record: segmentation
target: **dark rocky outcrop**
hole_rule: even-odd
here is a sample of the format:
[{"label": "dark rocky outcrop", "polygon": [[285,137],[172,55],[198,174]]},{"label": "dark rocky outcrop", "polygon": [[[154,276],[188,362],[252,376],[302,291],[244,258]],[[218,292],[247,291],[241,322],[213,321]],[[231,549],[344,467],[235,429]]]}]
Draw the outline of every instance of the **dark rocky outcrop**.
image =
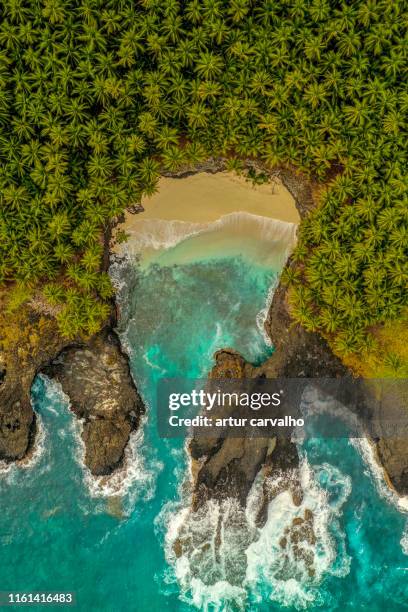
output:
[{"label": "dark rocky outcrop", "polygon": [[110,473],[121,464],[130,433],[138,427],[141,415],[144,411],[144,405],[133,383],[127,358],[122,352],[118,338],[112,330],[106,329],[83,346],[66,348],[44,371],[60,382],[64,391],[70,399],[72,411],[84,421],[82,436],[85,446],[85,463],[94,475],[104,475]]},{"label": "dark rocky outcrop", "polygon": [[[197,466],[193,497],[193,509],[197,511],[209,498],[214,498],[220,501],[229,497],[235,497],[244,508],[249,491],[260,469],[270,464],[271,455],[278,456],[277,447],[285,446],[287,452],[280,455],[281,461],[280,468],[289,463],[288,467],[296,467],[298,459],[295,446],[287,440],[254,437],[238,438],[234,437],[218,438],[211,438],[195,437],[190,444],[190,453]],[[257,369],[250,365],[235,351],[228,349],[215,353],[215,365],[210,374],[210,379],[221,379],[230,378],[235,379],[256,377]],[[225,413],[221,416],[229,416],[226,412],[236,413],[236,407],[224,407]]]},{"label": "dark rocky outcrop", "polygon": [[31,445],[31,441],[35,434],[35,418],[31,406],[29,392],[24,384],[19,382],[17,383],[7,381],[7,387],[5,383],[2,390],[0,388],[0,460],[13,461],[22,459],[28,451]]},{"label": "dark rocky outcrop", "polygon": [[31,406],[30,395],[33,380],[38,371],[46,364],[61,350],[65,343],[58,333],[55,322],[49,318],[42,316],[33,310],[25,309],[17,322],[12,321],[10,315],[10,326],[8,330],[10,338],[0,336],[0,368],[2,372],[0,379],[0,460],[7,461],[21,460],[29,454],[32,448],[36,431],[36,418]]},{"label": "dark rocky outcrop", "polygon": [[[376,431],[373,446],[380,464],[384,470],[384,475],[388,485],[400,495],[408,495],[408,421],[407,417],[408,401],[408,385],[406,379],[392,382],[387,385],[387,381],[382,381],[381,386],[382,390],[380,399],[372,402],[373,410],[373,419]],[[372,397],[375,393],[375,380],[371,392]]]},{"label": "dark rocky outcrop", "polygon": [[[73,343],[68,343],[59,334],[55,319],[26,307],[17,324],[14,320],[15,334],[7,351],[3,349],[0,353],[0,460],[11,462],[29,457],[35,443],[36,429],[36,417],[31,404],[31,386],[36,375],[41,372],[60,381],[65,392],[70,398],[73,412],[84,421],[82,436],[85,447],[85,463],[94,475],[107,474],[120,465],[131,431],[137,428],[144,407],[132,380],[127,358],[122,352],[118,338],[112,330],[115,323],[113,316],[108,326],[86,343],[79,339]],[[4,339],[2,345],[7,345]]]},{"label": "dark rocky outcrop", "polygon": [[259,373],[271,378],[279,377],[294,378],[300,377],[313,378],[325,377],[330,378],[349,375],[348,371],[339,358],[334,355],[326,341],[320,334],[313,332],[308,332],[291,318],[288,309],[286,288],[280,283],[275,292],[265,325],[266,330],[273,344],[275,351],[271,358],[259,367]]},{"label": "dark rocky outcrop", "polygon": [[[293,475],[299,463],[296,445],[285,437],[277,436],[273,438],[207,438],[195,437],[190,444],[190,452],[193,462],[193,493],[192,504],[193,510],[199,510],[210,497],[220,500],[234,496],[244,507],[249,492],[256,477],[262,469],[265,476],[281,473],[288,475],[285,486],[291,490],[294,500],[301,500],[300,482]],[[274,295],[265,326],[275,348],[273,355],[258,368],[246,363],[242,356],[232,349],[219,350],[215,355],[215,364],[209,378],[255,378],[259,377],[274,378],[321,377],[334,378],[347,374],[347,369],[332,352],[327,343],[319,334],[307,332],[292,320],[288,310],[286,288],[279,283]],[[297,174],[287,170],[277,170],[275,175],[279,176],[295,199],[300,214],[303,218],[314,206],[311,185]],[[266,518],[267,503],[271,498],[271,491],[264,489],[264,500],[258,516],[258,523],[262,524]],[[218,170],[208,168],[212,172]]]},{"label": "dark rocky outcrop", "polygon": [[396,491],[399,495],[408,496],[408,438],[382,438],[376,442],[376,449],[379,461],[385,471],[385,477],[388,485]]}]

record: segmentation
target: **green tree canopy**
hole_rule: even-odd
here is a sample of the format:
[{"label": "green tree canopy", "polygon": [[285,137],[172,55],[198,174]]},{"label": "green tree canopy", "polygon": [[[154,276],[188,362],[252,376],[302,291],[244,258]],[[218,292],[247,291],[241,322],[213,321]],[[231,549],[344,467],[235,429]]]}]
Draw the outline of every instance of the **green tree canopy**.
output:
[{"label": "green tree canopy", "polygon": [[[0,282],[16,281],[26,283],[53,281],[45,294],[62,305],[60,317],[65,334],[94,331],[106,311],[102,300],[109,294],[107,277],[98,270],[101,230],[144,193],[152,193],[162,167],[172,170],[210,155],[228,154],[240,158],[255,157],[269,164],[289,165],[325,182],[336,168],[338,175],[326,191],[321,205],[302,229],[296,260],[300,270],[290,282],[311,289],[293,311],[309,326],[339,334],[341,346],[360,348],[366,327],[398,315],[407,303],[407,242],[406,124],[407,96],[406,14],[402,0],[355,1],[289,0],[1,0],[0,11]],[[55,291],[55,280],[63,287],[63,292]],[[336,292],[342,300],[332,300]]]}]

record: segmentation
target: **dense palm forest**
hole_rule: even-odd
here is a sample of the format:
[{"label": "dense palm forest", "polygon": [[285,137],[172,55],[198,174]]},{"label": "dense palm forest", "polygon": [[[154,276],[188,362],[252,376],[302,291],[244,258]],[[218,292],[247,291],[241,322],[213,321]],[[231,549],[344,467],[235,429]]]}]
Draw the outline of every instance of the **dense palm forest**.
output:
[{"label": "dense palm forest", "polygon": [[303,223],[293,265],[285,273],[291,283],[292,314],[308,329],[319,329],[333,337],[339,351],[359,351],[371,341],[368,331],[374,324],[400,317],[407,304],[408,261],[406,160],[404,124],[407,108],[406,15],[403,0],[141,0],[0,0],[0,284],[16,287],[25,296],[41,287],[44,298],[55,307],[62,332],[68,336],[96,331],[108,312],[106,301],[112,291],[108,276],[101,271],[102,232],[128,205],[153,192],[161,169],[173,170],[212,156],[227,156],[233,169],[245,158],[258,159],[269,166],[293,166],[323,185],[320,207]]}]

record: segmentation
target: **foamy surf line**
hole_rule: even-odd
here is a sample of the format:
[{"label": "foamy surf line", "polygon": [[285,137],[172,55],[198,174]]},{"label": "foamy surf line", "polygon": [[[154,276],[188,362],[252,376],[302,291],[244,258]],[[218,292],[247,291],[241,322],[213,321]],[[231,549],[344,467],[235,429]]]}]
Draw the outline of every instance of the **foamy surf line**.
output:
[{"label": "foamy surf line", "polygon": [[[387,484],[387,478],[385,470],[380,464],[377,458],[374,443],[367,437],[362,436],[357,438],[350,438],[350,443],[359,453],[368,469],[377,490],[381,496],[391,502],[402,512],[408,512],[408,496],[399,496],[396,491]],[[348,409],[342,404],[324,396],[319,391],[312,387],[306,391],[301,407],[302,413],[306,419],[314,415],[325,414],[336,415],[338,419],[346,424],[353,431],[359,431],[362,425],[357,415]],[[301,440],[302,434],[296,439]]]},{"label": "foamy surf line", "polygon": [[[357,438],[352,438],[348,441],[356,450],[362,459],[367,469],[366,472],[373,482],[376,489],[381,498],[386,500],[391,504],[400,512],[404,514],[408,514],[408,496],[399,496],[397,492],[392,488],[388,482],[386,472],[379,462],[377,457],[374,443],[368,437],[359,437]],[[302,405],[302,411],[304,415],[308,414],[324,414],[327,410],[331,414],[335,413],[333,401],[321,398],[315,389],[311,389]],[[338,411],[338,417],[349,425],[352,429],[357,430],[359,423],[358,416],[346,409],[344,405],[338,404],[340,408]],[[401,537],[400,544],[403,552],[408,556],[408,520],[405,529]]]},{"label": "foamy surf line", "polygon": [[[268,485],[281,491],[269,503],[267,521],[262,528],[256,527],[255,520],[261,501],[262,482],[254,481],[245,510],[232,498],[221,503],[211,499],[197,514],[190,510],[191,498],[180,487],[180,501],[164,508],[159,519],[164,533],[166,559],[173,569],[173,578],[181,590],[181,600],[201,610],[221,610],[232,604],[243,611],[249,602],[271,601],[298,609],[320,603],[319,585],[326,575],[345,576],[350,570],[350,559],[345,550],[345,534],[338,529],[332,530],[351,491],[350,479],[332,466],[325,465],[324,469],[330,471],[337,487],[341,486],[342,493],[335,502],[329,503],[328,494],[319,486],[306,458],[302,457],[298,476],[303,492],[303,500],[298,506],[294,503],[289,488],[294,475],[283,474],[274,479],[270,478]],[[283,555],[282,538],[290,539],[287,533],[308,512],[313,513],[313,528],[316,544],[302,543],[304,556],[312,560],[313,573],[297,553],[299,543],[294,540]],[[191,461],[187,472],[190,477],[192,466]]]},{"label": "foamy surf line", "polygon": [[103,476],[94,476],[85,464],[85,447],[82,437],[82,424],[80,420],[74,419],[72,423],[71,432],[76,441],[77,453],[75,458],[83,473],[83,480],[90,496],[94,498],[108,498],[115,497],[128,499],[132,509],[135,499],[140,496],[145,500],[151,499],[154,494],[157,472],[163,468],[162,464],[158,461],[151,469],[147,468],[143,450],[145,417],[140,423],[138,430],[131,433],[130,437],[125,449],[123,463],[109,475]]},{"label": "foamy surf line", "polygon": [[357,449],[365,464],[368,468],[377,490],[382,497],[392,503],[400,511],[404,513],[408,513],[408,496],[399,496],[398,493],[387,484],[387,477],[384,469],[379,463],[376,454],[374,444],[367,438],[355,438],[350,440],[350,443]]},{"label": "foamy surf line", "polygon": [[[267,319],[272,303],[274,294],[277,287],[279,283],[280,276],[277,276],[274,280],[269,289],[267,295],[264,308],[260,310],[256,317],[256,323],[259,330],[263,338],[266,345],[272,348],[272,341],[266,329],[266,323]],[[288,250],[287,256],[289,256],[289,248]]]},{"label": "foamy surf line", "polygon": [[[368,469],[377,490],[380,496],[395,506],[400,513],[408,514],[408,496],[399,496],[395,490],[390,488],[387,482],[385,471],[379,463],[377,459],[374,445],[368,438],[356,438],[349,441],[358,451]],[[400,544],[403,553],[408,556],[408,520],[401,537]]]},{"label": "foamy surf line", "polygon": [[13,473],[17,470],[29,470],[35,467],[39,462],[43,456],[46,449],[46,444],[47,432],[40,415],[36,414],[36,431],[32,449],[27,457],[13,462],[0,461],[0,476],[6,476]]},{"label": "foamy surf line", "polygon": [[219,234],[223,232],[231,239],[236,234],[237,241],[252,235],[255,240],[267,243],[279,252],[282,266],[296,242],[296,224],[256,215],[242,211],[240,211],[221,216],[217,221],[202,223],[196,223],[174,220],[152,219],[142,219],[134,221],[133,227],[129,232],[129,238],[127,242],[115,246],[115,253],[120,256],[127,255],[133,257],[140,255],[144,256],[148,255],[149,250],[154,252],[172,249],[182,242],[194,237],[208,234],[211,241],[220,238]]},{"label": "foamy surf line", "polygon": [[131,497],[131,508],[136,498],[140,496],[146,501],[154,496],[157,472],[161,470],[163,466],[160,462],[156,462],[154,471],[147,468],[143,452],[144,432],[142,423],[140,423],[139,429],[131,434],[130,438],[125,450],[123,465],[108,476],[94,477],[82,462],[82,466],[84,470],[84,480],[91,497],[101,498],[118,497]]},{"label": "foamy surf line", "polygon": [[[59,383],[42,376],[45,383],[47,401],[51,404],[46,409],[56,412],[52,408],[52,402],[58,399],[71,418],[68,430],[74,441],[74,445],[76,449],[75,460],[81,469],[83,476],[83,481],[91,497],[98,498],[121,497],[141,494],[148,500],[154,493],[155,473],[147,469],[142,451],[143,447],[145,417],[141,422],[138,430],[132,433],[125,450],[123,465],[109,476],[93,476],[85,464],[85,447],[82,437],[83,421],[75,416],[70,409],[70,400]],[[36,451],[27,463],[18,467],[32,467],[43,454],[45,446],[45,428],[41,426],[41,435],[38,439]],[[159,463],[155,468],[155,472],[160,469]],[[41,417],[37,416],[41,425]]]}]

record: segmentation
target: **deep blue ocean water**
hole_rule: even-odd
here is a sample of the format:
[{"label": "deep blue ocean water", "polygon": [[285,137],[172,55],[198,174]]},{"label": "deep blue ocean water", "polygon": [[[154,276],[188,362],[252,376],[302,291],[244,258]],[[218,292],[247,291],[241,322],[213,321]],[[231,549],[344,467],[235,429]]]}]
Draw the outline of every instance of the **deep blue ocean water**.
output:
[{"label": "deep blue ocean water", "polygon": [[[75,591],[78,610],[124,611],[195,610],[295,610],[302,609],[391,611],[408,609],[408,540],[405,535],[406,517],[363,457],[364,445],[351,441],[311,439],[299,445],[306,506],[314,511],[317,539],[314,551],[316,571],[314,578],[307,577],[294,559],[284,559],[277,543],[284,523],[297,514],[285,492],[271,503],[267,525],[260,531],[253,528],[250,515],[243,518],[246,528],[233,530],[233,507],[225,530],[219,567],[211,568],[208,558],[175,560],[171,545],[174,539],[172,533],[185,512],[187,495],[184,485],[187,463],[182,440],[162,440],[157,435],[154,408],[156,384],[160,376],[203,376],[210,369],[214,350],[231,345],[252,362],[261,362],[271,351],[256,321],[278,272],[246,258],[244,251],[241,257],[227,255],[166,266],[164,259],[141,270],[135,260],[115,267],[116,280],[122,282],[119,297],[122,309],[120,332],[130,355],[133,374],[149,408],[143,430],[132,442],[128,458],[129,470],[110,482],[94,482],[82,468],[79,429],[58,386],[40,375],[36,380],[31,394],[43,431],[42,449],[32,467],[12,467],[0,472],[0,591]],[[201,522],[192,526],[199,540],[211,524],[213,508]],[[237,559],[236,568],[225,565]]]}]

